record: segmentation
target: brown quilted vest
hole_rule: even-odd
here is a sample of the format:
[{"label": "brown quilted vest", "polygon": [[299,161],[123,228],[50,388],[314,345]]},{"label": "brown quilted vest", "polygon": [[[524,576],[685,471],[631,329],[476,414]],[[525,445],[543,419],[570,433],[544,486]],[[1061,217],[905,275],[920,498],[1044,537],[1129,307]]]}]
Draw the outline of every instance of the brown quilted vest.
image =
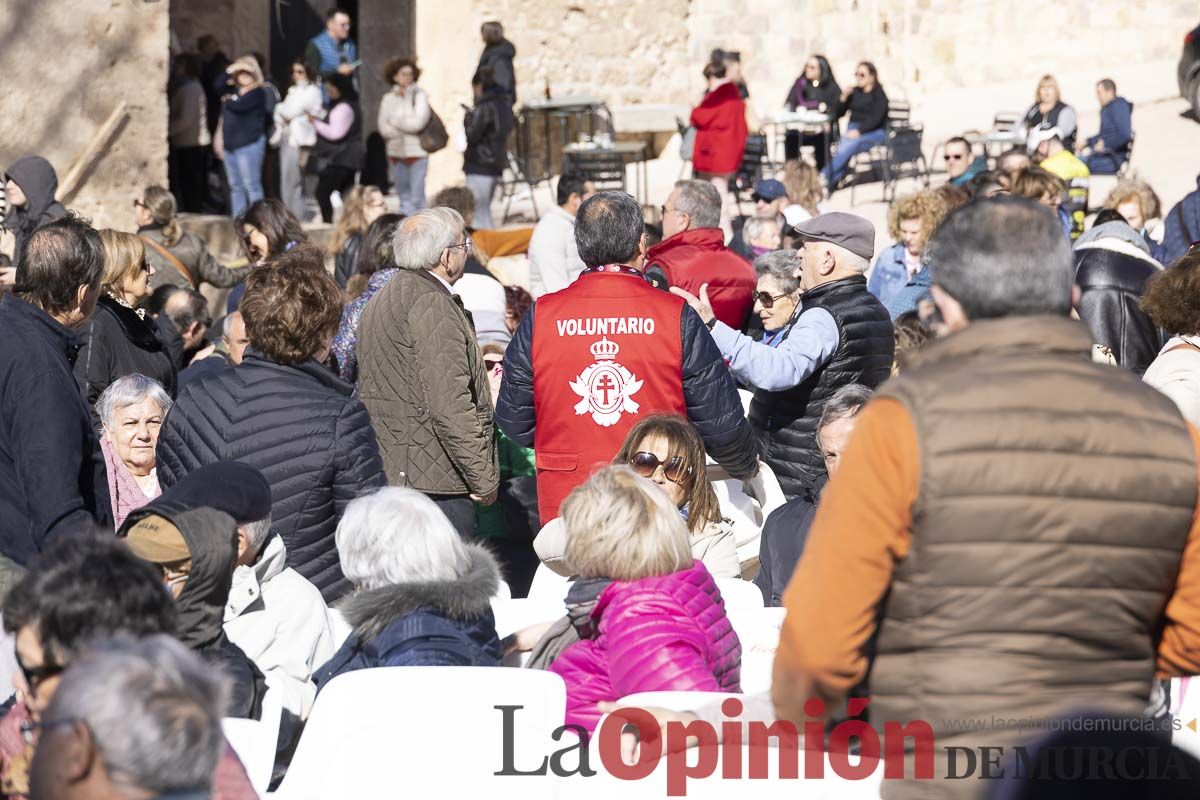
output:
[{"label": "brown quilted vest", "polygon": [[[1148,706],[1155,664],[1156,630],[1175,579],[1197,501],[1197,460],[1185,423],[1172,402],[1124,370],[1090,362],[1090,337],[1081,323],[1058,317],[1024,317],[980,322],[930,346],[903,377],[885,385],[877,395],[901,401],[913,421],[920,447],[920,486],[913,512],[910,552],[897,569],[883,608],[870,682],[872,722],[925,720],[935,732],[935,775],[946,775],[945,747],[1010,746],[1047,732],[993,725],[991,719],[1053,718],[1071,710],[1097,708],[1137,715]],[[884,782],[884,798],[979,798],[992,782],[978,779],[962,780]],[[984,727],[967,733],[968,720]]]}]

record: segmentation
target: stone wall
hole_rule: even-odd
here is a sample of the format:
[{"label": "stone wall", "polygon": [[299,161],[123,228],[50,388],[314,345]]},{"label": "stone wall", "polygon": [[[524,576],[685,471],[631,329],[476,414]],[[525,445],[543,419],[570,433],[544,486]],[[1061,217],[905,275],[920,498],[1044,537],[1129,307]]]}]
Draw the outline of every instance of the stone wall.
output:
[{"label": "stone wall", "polygon": [[4,0],[4,13],[0,18],[0,107],[0,164],[7,165],[24,154],[39,154],[50,160],[62,180],[121,101],[125,101],[128,113],[95,166],[83,174],[78,193],[66,204],[92,218],[97,226],[133,226],[131,201],[147,183],[166,183],[167,140],[167,100],[165,92],[168,50],[168,3],[142,0]]},{"label": "stone wall", "polygon": [[223,51],[231,60],[249,52],[268,53],[270,46],[270,30],[272,9],[279,0],[170,0],[170,27],[178,46],[185,52],[195,52],[197,40],[201,35],[210,34],[216,37]]}]

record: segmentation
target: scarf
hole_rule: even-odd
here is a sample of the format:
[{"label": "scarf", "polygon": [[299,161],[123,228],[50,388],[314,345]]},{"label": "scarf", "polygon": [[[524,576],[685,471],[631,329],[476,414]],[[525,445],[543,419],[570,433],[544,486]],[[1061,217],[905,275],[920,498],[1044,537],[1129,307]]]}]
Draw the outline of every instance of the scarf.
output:
[{"label": "scarf", "polygon": [[531,652],[526,668],[546,670],[570,646],[576,642],[593,639],[596,634],[596,622],[591,616],[601,593],[612,581],[608,579],[577,579],[571,583],[566,599],[567,615],[552,624]]},{"label": "scarf", "polygon": [[115,446],[103,435],[100,442],[103,453],[114,521],[114,528],[119,529],[126,518],[131,512],[147,504],[152,498],[147,497],[135,478],[118,455]]}]

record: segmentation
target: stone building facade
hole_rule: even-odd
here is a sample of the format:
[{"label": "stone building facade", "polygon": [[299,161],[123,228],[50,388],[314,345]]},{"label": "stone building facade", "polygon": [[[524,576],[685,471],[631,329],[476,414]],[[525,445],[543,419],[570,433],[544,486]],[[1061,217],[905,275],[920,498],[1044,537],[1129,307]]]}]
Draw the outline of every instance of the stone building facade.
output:
[{"label": "stone building facade", "polygon": [[[1030,102],[1037,77],[1046,72],[1058,75],[1068,99],[1086,108],[1093,104],[1092,87],[1099,77],[1115,77],[1124,94],[1138,102],[1174,95],[1174,66],[1184,34],[1200,20],[1193,0],[825,0],[439,0],[346,0],[353,4],[363,57],[367,124],[372,128],[383,62],[392,55],[416,53],[424,71],[422,82],[452,133],[461,129],[462,105],[471,103],[469,83],[481,45],[477,27],[486,19],[501,19],[517,48],[516,73],[521,95],[589,93],[603,97],[615,108],[648,103],[691,106],[703,90],[700,69],[714,46],[741,51],[754,105],[761,114],[777,109],[809,52],[825,52],[845,85],[858,58],[874,60],[890,96],[911,100],[915,115],[937,131],[987,126],[994,110],[1019,110]],[[216,35],[230,56],[257,49],[277,64],[282,15],[300,5],[316,20],[324,0],[3,0],[0,44],[0,165],[30,151],[46,155],[64,177],[87,151],[115,108],[124,103],[124,115],[97,159],[80,172],[71,204],[104,225],[131,225],[130,199],[140,185],[165,181],[168,45],[170,32],[188,50],[202,32]],[[448,148],[431,160],[430,191],[460,178],[461,155]],[[302,50],[302,41],[293,36],[286,48]]]}]

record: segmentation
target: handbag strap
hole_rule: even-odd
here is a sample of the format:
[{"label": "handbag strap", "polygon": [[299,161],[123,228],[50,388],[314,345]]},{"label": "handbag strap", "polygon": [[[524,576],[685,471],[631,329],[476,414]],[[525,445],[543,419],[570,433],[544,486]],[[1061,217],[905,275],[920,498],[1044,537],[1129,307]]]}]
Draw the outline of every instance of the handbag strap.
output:
[{"label": "handbag strap", "polygon": [[1164,354],[1175,351],[1189,348],[1196,352],[1200,352],[1200,346],[1199,346],[1187,341],[1183,341],[1164,351]]},{"label": "handbag strap", "polygon": [[196,282],[191,272],[178,258],[162,245],[145,235],[139,235],[144,242],[152,247],[158,254],[164,258],[196,289]]}]

